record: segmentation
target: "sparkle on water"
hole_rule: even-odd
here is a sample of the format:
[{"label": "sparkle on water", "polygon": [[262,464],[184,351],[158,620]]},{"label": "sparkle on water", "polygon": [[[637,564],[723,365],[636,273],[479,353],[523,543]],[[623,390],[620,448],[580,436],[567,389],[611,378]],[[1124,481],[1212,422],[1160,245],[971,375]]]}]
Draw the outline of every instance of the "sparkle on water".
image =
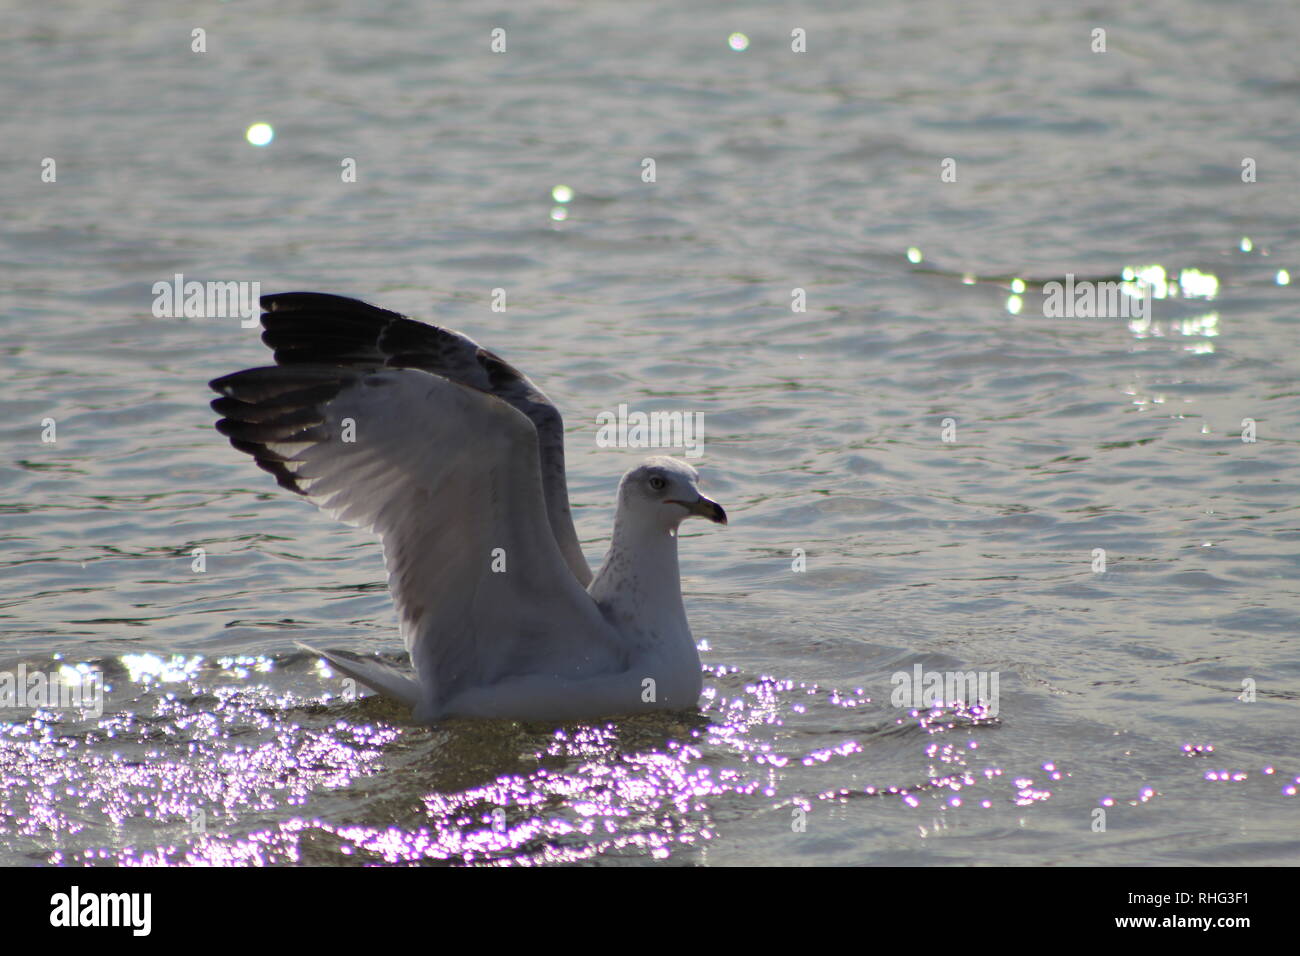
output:
[{"label": "sparkle on water", "polygon": [[551,192],[553,200],[558,203],[567,203],[571,201],[574,195],[572,188],[566,185],[555,185]]},{"label": "sparkle on water", "polygon": [[258,122],[249,126],[246,132],[246,138],[249,143],[256,146],[268,146],[274,137],[274,130],[269,124],[262,122]]},{"label": "sparkle on water", "polygon": [[[432,729],[410,724],[402,710],[376,697],[348,698],[325,692],[333,682],[314,655],[197,657],[132,654],[98,663],[116,686],[103,717],[76,710],[39,709],[0,725],[0,786],[17,798],[0,806],[0,839],[28,846],[23,862],[49,865],[483,864],[531,865],[629,858],[703,862],[721,821],[743,816],[782,827],[849,800],[885,801],[911,815],[922,838],[945,832],[968,813],[1021,814],[1063,792],[1088,799],[1058,760],[1041,761],[1019,774],[975,757],[1000,722],[981,706],[939,702],[925,709],[897,710],[862,694],[767,677],[747,678],[725,665],[708,670],[700,714],[663,714],[550,727],[502,721],[453,721]],[[915,776],[891,779],[877,768],[876,751],[893,744],[914,751]],[[1206,784],[1251,784],[1246,770],[1213,768],[1197,774]],[[842,725],[835,712],[853,711],[861,730],[851,739],[816,734],[816,728]],[[1124,803],[1139,808],[1162,794],[1145,785]],[[1213,745],[1187,743],[1182,753],[1211,757]],[[802,767],[800,790],[790,790],[785,769]]]},{"label": "sparkle on water", "polygon": [[[1193,267],[1184,268],[1178,271],[1176,280],[1172,279],[1170,271],[1160,264],[1125,266],[1120,273],[1120,292],[1141,304],[1143,300],[1186,299],[1213,300],[1219,296],[1221,289],[1219,276]],[[1186,351],[1197,353],[1214,353],[1215,345],[1209,340],[1219,335],[1219,313],[1215,311],[1189,317],[1177,317],[1162,321],[1153,317],[1148,306],[1128,322],[1129,331],[1138,339],[1176,335],[1198,340],[1181,346]],[[1020,315],[1025,307],[1024,295],[1029,285],[1019,276],[1009,280],[1008,287],[1011,293],[1004,301],[1004,310],[1011,315]],[[990,281],[970,272],[960,274],[960,281],[966,285],[975,285],[983,281]],[[905,253],[910,263],[918,264],[924,259],[919,248],[910,246]],[[1279,270],[1273,280],[1279,285],[1287,285],[1291,279],[1285,270]],[[1249,239],[1242,239],[1243,250],[1251,246]],[[1079,288],[1084,280],[1075,279],[1075,287]],[[1119,314],[1124,316],[1132,314],[1127,310]],[[1038,287],[1045,285],[1040,279]]]},{"label": "sparkle on water", "polygon": [[[103,717],[76,710],[39,709],[0,725],[0,786],[21,798],[0,806],[0,838],[27,843],[29,863],[145,865],[340,863],[541,864],[607,857],[696,858],[716,835],[718,814],[763,814],[777,820],[858,798],[893,800],[922,814],[917,825],[934,828],[936,814],[994,811],[1048,800],[1053,793],[1019,776],[1008,789],[1001,767],[973,764],[976,736],[999,724],[980,706],[936,704],[926,710],[898,711],[862,695],[764,677],[747,679],[723,665],[710,672],[700,714],[655,715],[550,728],[506,722],[451,722],[435,729],[411,725],[400,710],[375,697],[350,700],[321,692],[321,672],[313,654],[286,658],[235,656],[212,659],[141,654],[101,662],[116,686]],[[883,780],[872,770],[871,747],[900,733],[913,737],[918,766],[930,768],[913,779]],[[798,747],[801,732],[786,724],[828,721],[836,710],[863,711],[860,735]],[[814,792],[787,792],[782,769],[794,763],[814,771]],[[271,684],[297,680],[294,692]]]},{"label": "sparkle on water", "polygon": [[728,38],[728,45],[734,51],[743,51],[747,49],[749,45],[749,39],[744,33],[734,32]]}]

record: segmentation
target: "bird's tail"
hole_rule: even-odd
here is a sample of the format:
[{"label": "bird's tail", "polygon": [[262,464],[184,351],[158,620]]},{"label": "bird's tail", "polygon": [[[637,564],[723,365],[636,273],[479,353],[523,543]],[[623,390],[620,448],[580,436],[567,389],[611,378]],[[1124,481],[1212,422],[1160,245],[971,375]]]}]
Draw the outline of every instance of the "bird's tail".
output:
[{"label": "bird's tail", "polygon": [[390,665],[377,660],[345,658],[337,653],[319,649],[299,641],[298,646],[325,659],[333,668],[346,675],[355,679],[380,694],[405,704],[415,710],[421,702],[421,688],[418,682]]}]

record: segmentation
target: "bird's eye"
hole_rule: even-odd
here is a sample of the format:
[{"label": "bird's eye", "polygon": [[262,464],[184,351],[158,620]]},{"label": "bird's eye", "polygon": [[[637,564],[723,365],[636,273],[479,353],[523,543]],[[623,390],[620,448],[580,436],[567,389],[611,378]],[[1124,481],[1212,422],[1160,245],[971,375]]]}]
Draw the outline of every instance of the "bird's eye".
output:
[{"label": "bird's eye", "polygon": [[654,490],[661,490],[666,487],[666,482],[662,477],[656,476],[651,476],[649,479],[649,485]]}]

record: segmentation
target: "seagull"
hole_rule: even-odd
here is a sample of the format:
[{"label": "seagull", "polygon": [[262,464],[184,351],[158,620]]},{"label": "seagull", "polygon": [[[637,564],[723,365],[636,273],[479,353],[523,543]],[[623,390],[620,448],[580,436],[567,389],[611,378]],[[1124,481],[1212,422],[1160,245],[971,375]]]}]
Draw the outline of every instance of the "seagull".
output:
[{"label": "seagull", "polygon": [[297,291],[261,297],[263,340],[274,352],[275,366],[252,368],[213,380],[216,429],[280,483],[338,520],[374,531],[381,540],[392,595],[414,675],[375,660],[349,657],[303,645],[342,673],[410,707],[416,720],[431,724],[450,717],[561,721],[696,707],[702,684],[701,661],[683,608],[677,554],[677,527],[692,515],[726,525],[725,509],[699,492],[699,473],[687,463],[667,456],[650,457],[621,477],[609,554],[593,577],[571,521],[564,460],[562,419],[557,408],[523,373],[459,332],[422,323],[349,297]]}]

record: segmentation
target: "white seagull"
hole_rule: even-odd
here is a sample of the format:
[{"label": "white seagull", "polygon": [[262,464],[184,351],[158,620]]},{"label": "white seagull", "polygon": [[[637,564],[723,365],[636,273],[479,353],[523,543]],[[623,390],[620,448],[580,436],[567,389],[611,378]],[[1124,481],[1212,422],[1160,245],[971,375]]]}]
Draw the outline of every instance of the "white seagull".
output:
[{"label": "white seagull", "polygon": [[681,600],[676,529],[692,514],[726,525],[724,508],[699,493],[696,469],[671,457],[651,457],[622,477],[609,553],[594,579],[581,550],[569,511],[561,416],[552,402],[520,371],[457,332],[424,324],[353,299],[313,292],[262,296],[263,341],[274,350],[275,366],[249,369],[214,380],[216,428],[285,486],[345,523],[372,529],[381,539],[392,593],[415,678],[381,663],[311,649],[340,671],[412,707],[417,720],[432,723],[449,716],[560,720],[696,707],[702,683],[701,664]]}]

